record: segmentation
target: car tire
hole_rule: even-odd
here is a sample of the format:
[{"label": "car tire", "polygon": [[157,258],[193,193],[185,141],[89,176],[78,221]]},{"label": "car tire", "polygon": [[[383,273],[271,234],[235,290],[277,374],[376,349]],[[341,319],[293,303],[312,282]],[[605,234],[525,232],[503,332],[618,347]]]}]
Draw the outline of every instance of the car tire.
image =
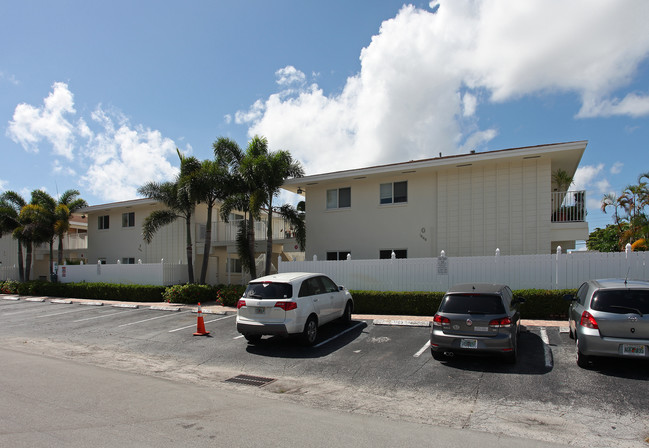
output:
[{"label": "car tire", "polygon": [[310,316],[305,324],[304,329],[302,335],[302,341],[303,345],[308,346],[313,346],[317,338],[318,332],[318,327],[317,320],[314,316]]},{"label": "car tire", "polygon": [[254,344],[258,344],[261,340],[262,336],[260,335],[244,335],[244,338],[250,343]]},{"label": "car tire", "polygon": [[582,353],[579,348],[579,340],[577,337],[576,346],[576,357],[577,365],[582,368],[586,369],[590,367],[589,364],[591,360],[591,357]]},{"label": "car tire", "polygon": [[431,353],[434,360],[439,361],[447,360],[446,359],[446,357],[443,352],[432,350],[434,349],[431,349]]},{"label": "car tire", "polygon": [[341,317],[341,321],[347,324],[351,323],[352,319],[352,316],[353,306],[351,301],[348,301],[346,305],[342,316]]}]

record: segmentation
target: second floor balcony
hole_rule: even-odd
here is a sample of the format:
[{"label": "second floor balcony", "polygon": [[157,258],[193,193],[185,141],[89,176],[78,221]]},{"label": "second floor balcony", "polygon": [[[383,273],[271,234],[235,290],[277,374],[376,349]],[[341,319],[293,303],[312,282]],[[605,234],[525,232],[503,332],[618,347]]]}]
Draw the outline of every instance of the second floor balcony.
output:
[{"label": "second floor balcony", "polygon": [[551,192],[552,213],[551,222],[553,223],[568,222],[584,222],[586,218],[586,190],[574,190],[576,191]]},{"label": "second floor balcony", "polygon": [[[228,222],[220,221],[212,223],[212,245],[220,245],[234,243],[240,226],[243,220],[232,220]],[[282,218],[273,218],[272,238],[275,243],[281,240],[291,239],[295,238],[295,230],[287,221]],[[255,241],[267,240],[267,220],[255,221]],[[200,223],[196,225],[196,243],[202,243],[205,241],[206,229],[206,225]]]}]

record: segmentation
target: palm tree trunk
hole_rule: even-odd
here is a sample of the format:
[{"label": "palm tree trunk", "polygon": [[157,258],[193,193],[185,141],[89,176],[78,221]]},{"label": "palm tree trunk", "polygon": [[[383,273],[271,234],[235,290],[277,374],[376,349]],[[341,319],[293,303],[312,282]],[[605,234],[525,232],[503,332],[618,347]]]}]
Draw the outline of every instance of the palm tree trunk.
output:
[{"label": "palm tree trunk", "polygon": [[250,261],[250,271],[251,279],[257,278],[256,269],[255,244],[255,235],[254,224],[255,222],[252,213],[250,215],[248,231],[248,249]]},{"label": "palm tree trunk", "polygon": [[31,268],[32,260],[32,253],[33,247],[31,241],[28,241],[27,244],[26,251],[25,272],[25,281],[29,281],[30,279]]},{"label": "palm tree trunk", "polygon": [[270,275],[271,264],[272,258],[272,243],[273,245],[272,237],[273,233],[272,226],[272,199],[269,203],[267,218],[267,241],[266,250],[265,271],[265,275]]},{"label": "palm tree trunk", "polygon": [[186,248],[188,271],[188,282],[194,284],[193,258],[193,253],[191,233],[191,215],[189,215],[186,220]]},{"label": "palm tree trunk", "polygon": [[207,211],[207,218],[203,256],[200,279],[200,284],[205,284],[209,259],[209,255],[211,247],[212,228],[211,224],[213,204],[208,204]]},{"label": "palm tree trunk", "polygon": [[22,247],[23,245],[19,239],[18,241],[18,260],[19,278],[20,282],[24,282],[25,280],[25,272],[24,267],[23,252]]},{"label": "palm tree trunk", "polygon": [[58,238],[59,238],[58,243],[58,252],[57,256],[58,266],[61,266],[63,263],[63,235],[59,233]]},{"label": "palm tree trunk", "polygon": [[52,238],[49,242],[49,267],[50,279],[53,273],[54,275],[53,262],[53,240]]}]

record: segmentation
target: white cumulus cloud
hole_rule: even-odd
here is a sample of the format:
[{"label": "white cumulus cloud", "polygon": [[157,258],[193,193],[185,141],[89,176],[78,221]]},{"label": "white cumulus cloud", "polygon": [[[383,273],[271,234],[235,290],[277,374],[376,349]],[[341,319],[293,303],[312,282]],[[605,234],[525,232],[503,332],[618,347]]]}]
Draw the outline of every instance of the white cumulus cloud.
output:
[{"label": "white cumulus cloud", "polygon": [[273,147],[287,149],[304,163],[308,174],[432,156],[440,152],[450,154],[471,149],[480,150],[497,135],[497,130],[481,128],[477,113],[481,101],[504,102],[525,96],[559,92],[576,94],[582,101],[581,110],[574,113],[580,117],[619,115],[641,116],[649,114],[647,95],[629,94],[614,100],[619,89],[628,85],[649,53],[649,35],[646,31],[649,3],[644,0],[623,0],[616,2],[597,0],[528,0],[524,1],[486,0],[430,1],[430,11],[406,4],[393,19],[384,21],[369,45],[360,52],[361,71],[347,79],[340,93],[326,95],[317,84],[308,82],[305,74],[291,65],[276,71],[277,84],[282,90],[256,102],[247,110],[236,112],[235,122],[249,125],[249,135],[260,134],[266,136]]}]

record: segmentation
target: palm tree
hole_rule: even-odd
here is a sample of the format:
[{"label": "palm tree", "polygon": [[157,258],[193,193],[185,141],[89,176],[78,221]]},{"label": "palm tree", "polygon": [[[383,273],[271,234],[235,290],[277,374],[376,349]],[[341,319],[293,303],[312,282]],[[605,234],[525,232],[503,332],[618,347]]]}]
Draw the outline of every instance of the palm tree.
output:
[{"label": "palm tree", "polygon": [[57,205],[55,212],[56,219],[54,231],[58,237],[58,264],[60,267],[63,263],[63,236],[69,231],[70,225],[70,216],[82,208],[88,206],[84,199],[77,197],[81,194],[78,190],[70,189],[72,190],[67,190],[58,198]]},{"label": "palm tree", "polygon": [[574,179],[572,175],[571,177],[565,170],[561,169],[557,169],[556,171],[552,173],[552,180],[557,186],[557,190],[560,192],[566,192],[572,184]]},{"label": "palm tree", "polygon": [[242,267],[248,271],[253,279],[257,277],[255,261],[255,240],[254,227],[255,219],[259,219],[262,201],[259,186],[260,182],[258,166],[255,161],[260,153],[260,148],[264,145],[258,136],[252,139],[244,153],[235,141],[221,137],[213,145],[215,159],[218,164],[227,168],[232,177],[232,182],[238,192],[230,196],[223,202],[221,209],[221,216],[227,222],[228,216],[231,211],[236,209],[245,212],[245,219],[240,225],[237,237],[237,250],[241,259]]},{"label": "palm tree", "polygon": [[229,173],[226,167],[216,161],[207,160],[202,162],[199,170],[184,178],[180,179],[181,188],[187,188],[198,202],[207,204],[207,212],[205,238],[200,278],[200,283],[205,284],[211,246],[212,234],[212,219],[213,209],[217,202],[225,199],[231,192],[227,189],[230,185],[229,177]]},{"label": "palm tree", "polygon": [[18,258],[19,278],[21,282],[25,280],[25,270],[23,256],[23,245],[27,243],[22,238],[20,233],[15,230],[21,227],[20,216],[20,212],[27,204],[24,198],[14,191],[5,191],[0,197],[0,236],[4,233],[11,233],[18,243]]},{"label": "palm tree", "polygon": [[177,150],[181,162],[180,173],[174,182],[165,182],[161,183],[153,182],[148,183],[138,189],[139,194],[148,198],[157,200],[165,205],[168,209],[153,211],[143,222],[143,237],[147,244],[151,242],[156,232],[162,227],[174,222],[179,218],[184,218],[186,230],[186,248],[189,283],[194,283],[193,260],[193,247],[191,233],[191,221],[196,201],[190,189],[181,187],[181,179],[191,175],[200,169],[200,162],[194,157],[185,157]]},{"label": "palm tree", "polygon": [[[26,246],[25,275],[25,281],[29,281],[31,270],[33,248],[34,244],[40,244],[51,241],[51,216],[48,210],[43,206],[37,203],[33,196],[31,203],[24,206],[20,211],[19,218],[20,226],[14,230],[14,235],[21,239]],[[34,196],[34,191],[31,195]]]},{"label": "palm tree", "polygon": [[40,219],[41,232],[43,236],[49,244],[49,270],[50,278],[52,278],[54,272],[53,265],[53,250],[54,238],[56,235],[55,229],[56,217],[56,210],[57,206],[56,201],[53,197],[46,192],[41,190],[34,190],[31,194],[32,197],[31,204],[40,206],[39,211],[31,210],[35,219]]},{"label": "palm tree", "polygon": [[[265,275],[269,275],[271,266],[273,229],[272,230],[273,204],[273,198],[278,195],[281,187],[287,178],[292,177],[301,177],[305,174],[301,165],[298,161],[294,161],[288,151],[281,150],[269,153],[267,150],[267,142],[265,138],[263,140],[265,152],[265,156],[259,159],[259,163],[262,168],[263,176],[261,186],[263,192],[264,204],[267,210],[267,241],[266,254]],[[290,209],[285,208],[284,210],[287,214]]]}]

